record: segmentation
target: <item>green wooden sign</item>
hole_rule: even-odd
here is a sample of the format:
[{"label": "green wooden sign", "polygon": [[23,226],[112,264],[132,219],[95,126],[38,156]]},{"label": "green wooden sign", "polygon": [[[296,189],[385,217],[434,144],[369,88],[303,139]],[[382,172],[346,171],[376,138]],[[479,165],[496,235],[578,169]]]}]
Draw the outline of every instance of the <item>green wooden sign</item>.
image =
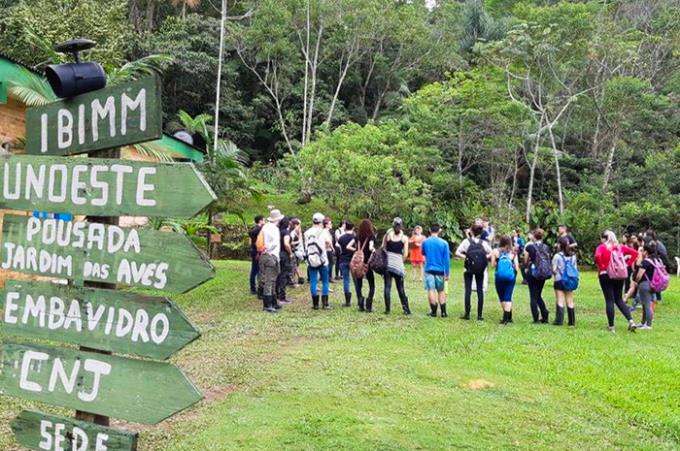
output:
[{"label": "green wooden sign", "polygon": [[191,217],[208,205],[216,198],[212,190],[194,166],[189,163],[155,163],[113,159],[48,157],[23,155],[0,158],[1,209],[34,210],[53,212],[67,212],[95,216],[160,216]]},{"label": "green wooden sign", "polygon": [[165,362],[139,360],[122,357],[68,349],[43,346],[6,343],[0,346],[0,393],[24,399],[145,424],[156,424],[201,400],[202,396],[198,390],[179,369]]},{"label": "green wooden sign", "polygon": [[145,296],[128,292],[77,287],[47,283],[8,281],[0,294],[0,306],[3,310],[3,334],[10,336],[51,340],[79,345],[98,350],[135,355],[157,359],[166,359],[199,337],[200,333],[171,301],[163,297]]},{"label": "green wooden sign", "polygon": [[22,411],[10,424],[12,430],[18,443],[24,447],[32,450],[45,451],[130,451],[137,449],[138,434],[97,425],[92,423],[31,411]]},{"label": "green wooden sign", "polygon": [[185,234],[159,231],[148,228],[124,228],[114,225],[9,215],[4,215],[0,240],[0,269],[68,279],[111,283],[174,292],[185,292],[214,277],[214,268],[209,261]]},{"label": "green wooden sign", "polygon": [[144,79],[99,90],[56,102],[43,106],[31,108],[26,112],[26,152],[30,154],[49,155],[66,155],[83,153],[96,150],[113,148],[160,138],[162,134],[161,94],[157,77],[150,77]]}]

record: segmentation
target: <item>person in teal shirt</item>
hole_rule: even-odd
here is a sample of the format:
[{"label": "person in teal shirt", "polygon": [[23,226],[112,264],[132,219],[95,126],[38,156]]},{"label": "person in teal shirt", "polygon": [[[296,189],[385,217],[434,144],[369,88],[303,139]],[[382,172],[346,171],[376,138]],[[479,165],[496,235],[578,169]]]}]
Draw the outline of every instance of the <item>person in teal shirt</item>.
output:
[{"label": "person in teal shirt", "polygon": [[430,229],[430,235],[422,244],[422,252],[425,259],[424,276],[424,284],[431,310],[430,317],[436,317],[438,306],[441,311],[441,317],[444,318],[448,316],[446,310],[446,282],[448,281],[450,270],[450,251],[449,244],[439,236],[441,229],[439,225],[432,225]]}]

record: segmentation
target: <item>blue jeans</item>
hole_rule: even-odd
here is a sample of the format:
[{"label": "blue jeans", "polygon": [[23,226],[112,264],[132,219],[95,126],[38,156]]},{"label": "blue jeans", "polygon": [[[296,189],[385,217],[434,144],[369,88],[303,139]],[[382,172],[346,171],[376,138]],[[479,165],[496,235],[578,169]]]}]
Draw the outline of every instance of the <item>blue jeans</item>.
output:
[{"label": "blue jeans", "polygon": [[512,302],[512,297],[515,284],[515,280],[501,280],[497,278],[495,280],[495,286],[498,297],[500,302]]},{"label": "blue jeans", "polygon": [[320,276],[322,284],[322,296],[328,296],[329,292],[329,268],[326,264],[318,268],[309,268],[309,273],[310,291],[312,296],[317,296],[317,285],[319,277]]},{"label": "blue jeans", "polygon": [[256,281],[259,270],[259,263],[256,252],[251,252],[251,261],[250,280],[249,278],[251,292],[256,292],[257,287],[256,285]]},{"label": "blue jeans", "polygon": [[345,294],[351,293],[351,282],[352,278],[351,275],[349,262],[343,262],[339,264],[339,266],[342,277],[343,283],[343,290]]}]

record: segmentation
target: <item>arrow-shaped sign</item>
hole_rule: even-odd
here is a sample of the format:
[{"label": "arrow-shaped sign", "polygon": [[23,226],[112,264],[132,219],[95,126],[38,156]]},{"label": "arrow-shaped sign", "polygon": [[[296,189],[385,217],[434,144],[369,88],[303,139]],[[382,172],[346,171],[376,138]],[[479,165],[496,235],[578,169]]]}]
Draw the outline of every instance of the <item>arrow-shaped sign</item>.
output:
[{"label": "arrow-shaped sign", "polygon": [[162,216],[191,217],[215,200],[216,196],[197,169],[191,163],[157,163],[126,160],[89,158],[85,159],[26,155],[17,155],[0,158],[0,209],[35,210],[53,212],[66,212],[94,216]]},{"label": "arrow-shaped sign", "polygon": [[26,128],[31,131],[26,138],[26,153],[44,155],[62,155],[82,153],[102,149],[108,149],[131,144],[158,139],[162,134],[161,95],[157,77],[149,77],[144,79],[95,91],[44,105],[28,109],[26,115]]},{"label": "arrow-shaped sign", "polygon": [[18,443],[24,447],[32,450],[43,451],[132,451],[137,449],[138,434],[97,425],[93,423],[75,420],[68,418],[31,411],[22,411],[10,424],[12,430]]},{"label": "arrow-shaped sign", "polygon": [[174,292],[185,292],[214,277],[214,267],[186,235],[179,233],[158,231],[148,228],[125,228],[97,223],[77,222],[54,219],[40,219],[33,217],[4,215],[0,240],[0,269],[70,279],[111,283]]},{"label": "arrow-shaped sign", "polygon": [[201,335],[179,309],[167,298],[141,295],[128,292],[76,287],[46,283],[8,281],[0,294],[0,306],[3,310],[3,334],[10,336],[44,339],[80,345],[97,350],[136,355],[156,359],[166,359]]},{"label": "arrow-shaped sign", "polygon": [[163,362],[137,360],[123,357],[52,347],[6,343],[0,346],[0,393],[25,399],[145,424],[156,424],[201,400],[203,396],[177,367]]}]

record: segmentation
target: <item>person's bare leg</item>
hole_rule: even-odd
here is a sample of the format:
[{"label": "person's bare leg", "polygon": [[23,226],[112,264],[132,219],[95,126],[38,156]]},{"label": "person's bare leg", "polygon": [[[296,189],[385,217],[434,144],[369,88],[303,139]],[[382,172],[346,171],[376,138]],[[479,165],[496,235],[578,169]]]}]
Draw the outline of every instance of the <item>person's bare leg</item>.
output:
[{"label": "person's bare leg", "polygon": [[435,317],[437,316],[437,309],[438,305],[437,300],[437,294],[436,290],[428,290],[427,292],[428,300],[430,307],[431,311],[430,316]]}]

